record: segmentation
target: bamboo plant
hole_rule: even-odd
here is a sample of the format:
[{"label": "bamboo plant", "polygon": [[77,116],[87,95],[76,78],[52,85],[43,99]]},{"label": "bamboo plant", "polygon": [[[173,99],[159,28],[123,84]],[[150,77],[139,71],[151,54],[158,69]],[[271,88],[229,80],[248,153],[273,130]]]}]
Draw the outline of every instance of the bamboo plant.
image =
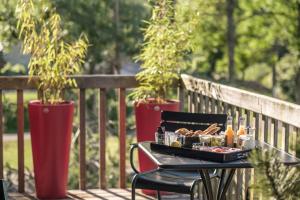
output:
[{"label": "bamboo plant", "polygon": [[137,59],[141,64],[141,71],[136,76],[137,80],[139,83],[139,87],[135,88],[131,96],[138,102],[149,100],[149,98],[154,98],[154,103],[162,103],[166,102],[168,90],[174,83],[179,78],[179,74],[182,58],[187,49],[187,42],[188,34],[176,23],[176,14],[173,0],[160,0],[158,1],[152,1],[153,8],[151,19],[147,22],[148,26],[144,31],[144,41],[141,52]]},{"label": "bamboo plant", "polygon": [[52,11],[46,16],[38,18],[33,14],[37,12],[37,9],[34,5],[33,0],[19,0],[16,12],[18,20],[18,24],[17,26],[19,33],[19,38],[22,39],[23,45],[23,54],[30,54],[31,58],[28,66],[29,70],[29,78],[30,82],[36,75],[38,78],[38,89],[41,94],[41,102],[47,104],[55,104],[63,102],[62,95],[63,89],[67,87],[77,87],[76,82],[74,78],[70,78],[70,76],[80,71],[80,67],[84,63],[84,59],[86,55],[88,43],[87,37],[83,34],[79,37],[79,39],[71,43],[67,43],[64,39],[64,31],[61,26],[61,19],[60,15],[53,11]]}]

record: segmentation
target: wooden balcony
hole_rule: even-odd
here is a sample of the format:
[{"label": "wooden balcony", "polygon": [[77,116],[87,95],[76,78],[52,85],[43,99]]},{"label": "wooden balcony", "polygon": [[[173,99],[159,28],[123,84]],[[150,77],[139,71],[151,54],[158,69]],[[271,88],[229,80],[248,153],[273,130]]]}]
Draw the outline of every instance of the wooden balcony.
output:
[{"label": "wooden balcony", "polygon": [[[65,199],[61,199],[64,200],[97,200],[95,199],[104,200],[130,200],[131,198],[131,193],[130,189],[108,189],[104,190],[96,189],[91,189],[89,190],[69,190],[68,193],[68,197]],[[34,194],[18,193],[10,193],[9,195],[9,199],[12,200],[36,200],[35,196]],[[163,196],[162,198],[168,200],[166,199],[179,200],[188,200],[190,196],[186,195],[178,195],[174,194],[174,195]],[[136,198],[136,200],[152,200],[157,199],[154,197],[146,196],[141,193],[137,193]]]},{"label": "wooden balcony", "polygon": [[[130,199],[130,192],[126,187],[126,109],[126,90],[138,86],[134,76],[104,75],[83,75],[75,77],[78,84],[78,107],[80,132],[79,139],[79,186],[78,190],[69,192],[70,199]],[[295,154],[294,148],[300,144],[300,106],[276,99],[208,81],[200,79],[187,75],[181,75],[181,80],[178,84],[178,98],[181,103],[181,109],[190,112],[215,113],[230,113],[235,121],[242,115],[246,115],[246,124],[256,128],[255,138],[269,143],[290,153]],[[3,102],[2,100],[3,92],[7,90],[15,90],[17,94],[17,115],[18,149],[18,193],[10,194],[12,199],[35,199],[30,195],[25,194],[24,167],[24,90],[33,90],[35,87],[35,81],[28,83],[28,77],[0,77],[0,178],[3,178],[3,167],[4,163],[3,156]],[[95,186],[95,190],[87,190],[86,165],[86,117],[85,113],[86,109],[86,89],[91,89],[97,92],[99,96],[98,108],[99,142],[99,185]],[[106,144],[107,100],[107,91],[112,89],[117,90],[118,94],[118,125],[119,147],[119,189],[111,189],[107,188],[106,172]],[[249,170],[239,169],[231,187],[228,199],[245,199],[246,188],[251,184],[251,177],[253,177],[253,170]],[[141,196],[140,199],[154,199],[151,197]],[[173,195],[172,199],[177,199]]]}]

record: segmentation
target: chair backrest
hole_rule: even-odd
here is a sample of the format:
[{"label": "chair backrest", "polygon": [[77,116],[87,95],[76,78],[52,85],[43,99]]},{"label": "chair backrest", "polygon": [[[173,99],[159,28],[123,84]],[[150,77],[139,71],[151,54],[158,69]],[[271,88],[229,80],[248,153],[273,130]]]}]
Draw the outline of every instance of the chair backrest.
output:
[{"label": "chair backrest", "polygon": [[194,113],[180,112],[166,111],[162,111],[161,116],[161,126],[164,126],[166,131],[175,131],[180,128],[186,128],[189,130],[205,130],[210,125],[214,123],[217,123],[220,128],[221,126],[221,131],[225,131],[225,128],[227,119],[227,115],[225,114],[212,114]]}]

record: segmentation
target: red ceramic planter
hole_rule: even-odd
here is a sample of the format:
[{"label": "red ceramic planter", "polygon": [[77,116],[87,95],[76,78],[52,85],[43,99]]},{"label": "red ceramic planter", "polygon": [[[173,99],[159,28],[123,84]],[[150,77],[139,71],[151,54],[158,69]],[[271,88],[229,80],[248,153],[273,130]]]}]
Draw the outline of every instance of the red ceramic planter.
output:
[{"label": "red ceramic planter", "polygon": [[36,191],[38,199],[54,199],[65,198],[67,189],[69,156],[70,150],[71,137],[74,106],[74,102],[69,102],[53,105],[48,105],[42,104],[38,101],[31,101],[29,104],[29,110],[30,130],[32,147]]},{"label": "red ceramic planter", "polygon": [[[161,111],[179,111],[179,102],[177,101],[171,101],[171,100],[166,103],[162,104],[150,103],[140,103],[135,105],[135,109],[136,125],[137,140],[138,142],[147,141],[155,141],[155,132],[158,126],[160,126],[161,118]],[[139,163],[139,167],[141,172],[148,171],[157,168],[157,166],[141,151],[138,152]],[[144,193],[148,195],[152,195],[156,194],[156,192],[149,190],[143,190],[143,194]]]}]

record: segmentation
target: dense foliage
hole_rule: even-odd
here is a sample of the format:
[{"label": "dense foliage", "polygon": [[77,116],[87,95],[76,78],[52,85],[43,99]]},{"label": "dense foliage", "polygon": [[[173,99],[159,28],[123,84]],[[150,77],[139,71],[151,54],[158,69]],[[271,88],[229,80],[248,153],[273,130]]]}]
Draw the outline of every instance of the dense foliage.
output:
[{"label": "dense foliage", "polygon": [[88,43],[85,35],[81,35],[79,39],[72,43],[66,43],[63,39],[63,30],[61,27],[61,22],[60,15],[54,12],[50,11],[49,15],[46,20],[45,18],[36,19],[34,15],[35,11],[34,2],[30,0],[19,0],[16,11],[18,15],[18,26],[20,37],[23,41],[23,53],[31,55],[29,66],[29,72],[30,80],[35,76],[39,77],[38,82],[39,84],[38,89],[42,92],[41,99],[43,103],[57,103],[62,101],[62,90],[68,86],[76,86],[75,79],[70,78],[68,76],[80,71],[80,67],[84,62],[85,55],[87,50]]},{"label": "dense foliage", "polygon": [[195,48],[194,53],[190,55],[190,62],[186,62],[188,66],[186,72],[215,80],[229,82],[239,87],[245,86],[248,89],[254,88],[264,93],[285,99],[300,102],[300,93],[298,89],[300,86],[300,65],[299,61],[300,43],[300,0],[253,0],[249,1],[227,0],[177,0],[177,6],[179,13],[178,19],[181,20],[183,25],[192,24],[191,29],[191,40]]},{"label": "dense foliage", "polygon": [[154,98],[156,102],[164,102],[167,97],[167,92],[174,82],[174,80],[179,79],[178,74],[182,63],[183,53],[187,50],[188,35],[180,26],[175,19],[176,12],[173,5],[173,1],[169,0],[160,0],[153,3],[153,8],[152,15],[144,34],[144,43],[140,54],[137,58],[141,63],[141,71],[136,76],[140,86],[135,89],[132,95],[135,100],[146,100],[150,98]]},{"label": "dense foliage", "polygon": [[300,195],[300,167],[290,167],[285,165],[281,162],[279,157],[274,152],[262,151],[257,151],[252,153],[251,160],[255,168],[255,173],[256,181],[253,187],[254,189],[258,189],[265,198],[273,198],[277,200],[295,200],[299,199]]}]

